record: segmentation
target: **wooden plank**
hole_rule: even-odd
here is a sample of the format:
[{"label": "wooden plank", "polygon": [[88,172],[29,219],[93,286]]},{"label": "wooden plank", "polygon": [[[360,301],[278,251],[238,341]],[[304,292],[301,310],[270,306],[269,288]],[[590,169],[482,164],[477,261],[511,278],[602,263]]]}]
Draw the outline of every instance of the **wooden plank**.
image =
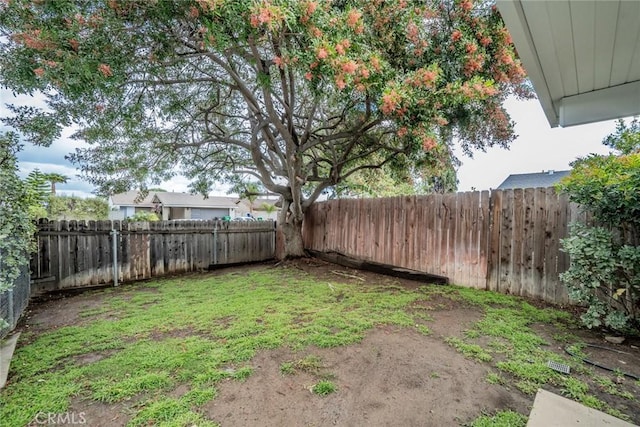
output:
[{"label": "wooden plank", "polygon": [[524,190],[524,213],[522,247],[522,258],[521,281],[522,279],[521,292],[522,295],[530,295],[534,293],[534,252],[535,224],[534,218],[535,216],[535,191],[532,187]]},{"label": "wooden plank", "polygon": [[406,233],[405,239],[406,243],[406,258],[403,263],[405,267],[418,271],[420,270],[420,261],[416,254],[416,241],[418,232],[418,228],[416,222],[416,196],[411,196],[405,199],[408,204],[407,214]]},{"label": "wooden plank", "polygon": [[[570,206],[568,195],[562,193],[559,198],[558,238],[560,240],[569,236]],[[562,246],[560,243],[559,245],[558,264],[557,262],[558,275],[568,270],[569,266],[569,256],[566,252],[562,250]],[[569,302],[566,286],[561,283],[560,293],[561,297],[559,303],[565,303]]]},{"label": "wooden plank", "polygon": [[524,189],[513,189],[513,234],[511,250],[511,267],[512,277],[509,292],[514,295],[523,295],[523,282],[522,278],[523,272],[523,248],[524,226]]},{"label": "wooden plank", "polygon": [[496,290],[503,293],[509,293],[512,288],[512,247],[514,243],[513,222],[513,215],[514,193],[510,188],[509,190],[503,190],[503,200],[501,212],[502,218],[500,228],[500,258],[499,281]]},{"label": "wooden plank", "polygon": [[536,188],[534,192],[534,230],[533,263],[533,285],[531,293],[527,296],[544,299],[544,261],[545,239],[545,226],[546,218],[544,205],[546,201],[546,190],[543,188]]},{"label": "wooden plank", "polygon": [[488,289],[488,283],[490,251],[489,245],[490,241],[490,221],[491,199],[489,191],[481,191],[480,198],[479,224],[481,228],[479,235],[479,269],[477,277],[477,289]]},{"label": "wooden plank", "polygon": [[467,287],[478,289],[478,271],[480,259],[479,246],[481,228],[479,224],[480,210],[480,192],[474,191],[469,193],[467,204],[468,217],[467,220],[467,251],[468,257],[467,274]]},{"label": "wooden plank", "polygon": [[462,236],[464,233],[463,226],[464,228],[464,193],[452,194],[451,202],[455,206],[453,221],[454,230],[453,231],[453,263],[454,269],[453,276],[450,277],[455,285],[466,286],[464,282],[463,274],[465,260],[464,259],[465,253],[464,242]]},{"label": "wooden plank", "polygon": [[488,254],[489,260],[487,270],[487,289],[497,292],[500,278],[501,242],[500,238],[502,217],[502,212],[503,190],[495,190],[491,192],[490,209],[490,221]]},{"label": "wooden plank", "polygon": [[544,254],[543,287],[543,300],[554,303],[556,294],[556,288],[558,284],[556,261],[558,253],[557,230],[557,195],[553,188],[546,189],[545,212]]},{"label": "wooden plank", "polygon": [[344,255],[336,252],[321,252],[313,251],[312,254],[317,257],[337,264],[350,267],[375,272],[381,274],[390,275],[396,277],[419,281],[432,284],[446,284],[450,282],[447,277],[438,276],[425,273],[392,265],[362,260]]}]

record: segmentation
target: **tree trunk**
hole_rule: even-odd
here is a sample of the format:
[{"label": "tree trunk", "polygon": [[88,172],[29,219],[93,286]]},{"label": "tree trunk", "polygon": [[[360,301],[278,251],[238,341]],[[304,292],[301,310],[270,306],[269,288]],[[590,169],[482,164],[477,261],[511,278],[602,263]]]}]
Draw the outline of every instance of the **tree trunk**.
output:
[{"label": "tree trunk", "polygon": [[306,255],[302,236],[302,218],[297,215],[293,215],[288,209],[291,203],[283,202],[283,208],[279,214],[278,223],[278,234],[283,240],[282,250],[277,252],[277,257],[281,259],[304,257]]}]

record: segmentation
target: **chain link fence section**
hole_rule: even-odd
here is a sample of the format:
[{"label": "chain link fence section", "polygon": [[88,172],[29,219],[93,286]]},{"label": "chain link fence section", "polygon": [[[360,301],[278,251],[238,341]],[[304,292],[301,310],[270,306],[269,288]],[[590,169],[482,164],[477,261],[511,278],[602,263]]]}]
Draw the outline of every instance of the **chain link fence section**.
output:
[{"label": "chain link fence section", "polygon": [[[20,318],[24,312],[28,304],[30,295],[30,272],[28,264],[21,268],[21,272],[19,276],[15,281],[12,287],[0,293],[0,339],[2,339],[12,331],[16,326]],[[1,254],[0,255],[0,268],[3,268]]]}]

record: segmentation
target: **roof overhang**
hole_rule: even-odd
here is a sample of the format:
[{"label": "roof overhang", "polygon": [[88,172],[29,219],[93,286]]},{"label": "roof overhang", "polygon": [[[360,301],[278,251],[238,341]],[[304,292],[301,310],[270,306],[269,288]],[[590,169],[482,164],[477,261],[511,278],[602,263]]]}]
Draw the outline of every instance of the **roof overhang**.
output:
[{"label": "roof overhang", "polygon": [[612,0],[606,1],[584,0],[497,0],[497,4],[506,25],[510,32],[519,55],[537,94],[543,109],[551,126],[570,126],[630,116],[640,114],[640,2],[632,0]]}]

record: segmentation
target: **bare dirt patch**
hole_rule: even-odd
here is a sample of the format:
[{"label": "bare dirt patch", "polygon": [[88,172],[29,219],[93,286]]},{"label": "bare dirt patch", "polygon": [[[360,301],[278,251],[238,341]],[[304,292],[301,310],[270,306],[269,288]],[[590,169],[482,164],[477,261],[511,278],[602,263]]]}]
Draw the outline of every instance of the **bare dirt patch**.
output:
[{"label": "bare dirt patch", "polygon": [[[459,425],[476,417],[484,410],[491,412],[508,408],[527,414],[533,399],[498,385],[491,385],[484,380],[489,367],[464,358],[438,338],[422,335],[410,329],[392,328],[376,328],[361,343],[342,348],[324,349],[311,348],[299,353],[292,353],[282,349],[261,352],[250,362],[256,371],[245,382],[226,381],[219,386],[219,396],[204,407],[205,415],[225,426],[248,425],[279,426],[373,425],[434,426]],[[303,372],[287,375],[280,373],[280,365],[284,362],[300,359],[310,354],[320,357],[323,367],[319,376]],[[313,394],[309,389],[324,375],[329,375],[338,388],[337,392],[324,397]]]}]

